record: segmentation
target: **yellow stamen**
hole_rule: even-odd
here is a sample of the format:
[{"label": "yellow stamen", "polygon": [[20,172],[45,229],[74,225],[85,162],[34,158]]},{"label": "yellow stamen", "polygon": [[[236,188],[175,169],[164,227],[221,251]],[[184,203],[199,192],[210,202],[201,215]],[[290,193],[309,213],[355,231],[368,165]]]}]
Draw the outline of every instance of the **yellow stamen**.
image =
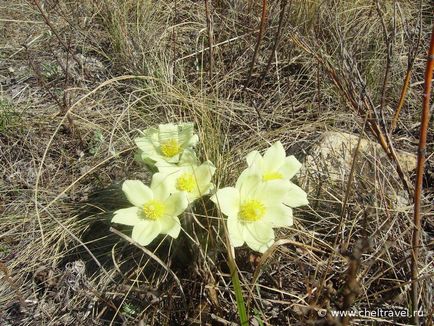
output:
[{"label": "yellow stamen", "polygon": [[179,177],[177,178],[176,183],[176,188],[180,191],[184,191],[191,192],[195,189],[196,185],[196,183],[194,175],[191,173],[186,173],[188,172],[184,173]]},{"label": "yellow stamen", "polygon": [[168,157],[172,157],[180,153],[181,149],[181,147],[176,139],[172,138],[165,141],[160,144],[160,149],[164,156]]},{"label": "yellow stamen", "polygon": [[248,200],[241,205],[239,213],[239,218],[243,221],[248,222],[252,222],[260,220],[265,214],[266,210],[264,206],[260,201],[256,200]]},{"label": "yellow stamen", "polygon": [[268,181],[278,179],[282,179],[283,177],[283,176],[280,172],[276,171],[271,171],[263,174],[263,181]]},{"label": "yellow stamen", "polygon": [[151,220],[156,220],[160,218],[164,215],[165,210],[165,206],[161,201],[155,200],[151,200],[149,201],[143,205],[143,212],[146,218],[153,219]]}]

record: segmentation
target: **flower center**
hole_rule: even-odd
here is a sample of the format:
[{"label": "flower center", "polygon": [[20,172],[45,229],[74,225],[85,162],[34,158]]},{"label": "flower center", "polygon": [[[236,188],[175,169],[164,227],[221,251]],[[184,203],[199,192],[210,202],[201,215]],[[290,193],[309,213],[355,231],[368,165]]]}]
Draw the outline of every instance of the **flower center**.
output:
[{"label": "flower center", "polygon": [[195,179],[193,174],[191,173],[185,172],[187,173],[183,173],[180,177],[177,178],[176,183],[176,189],[177,189],[181,191],[191,192],[195,189],[196,183]]},{"label": "flower center", "polygon": [[160,149],[164,156],[168,157],[172,157],[180,153],[181,147],[176,139],[172,138],[165,141],[160,144]]},{"label": "flower center", "polygon": [[243,221],[248,222],[252,222],[260,220],[265,214],[266,210],[264,206],[260,201],[256,200],[248,200],[241,205],[239,213],[239,218]]},{"label": "flower center", "polygon": [[263,181],[268,181],[278,179],[282,179],[283,177],[283,176],[280,172],[276,171],[268,171],[270,172],[265,172],[263,175]]},{"label": "flower center", "polygon": [[165,206],[161,201],[155,200],[150,200],[143,205],[143,212],[146,217],[153,220],[156,220],[162,217],[165,211]]}]

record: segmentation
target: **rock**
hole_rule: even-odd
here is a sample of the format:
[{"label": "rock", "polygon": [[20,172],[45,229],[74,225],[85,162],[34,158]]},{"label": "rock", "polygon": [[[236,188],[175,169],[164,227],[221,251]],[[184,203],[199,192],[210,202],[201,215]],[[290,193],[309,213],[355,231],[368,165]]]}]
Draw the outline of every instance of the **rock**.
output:
[{"label": "rock", "polygon": [[[338,186],[344,190],[348,180],[355,151],[359,139],[359,135],[341,132],[333,132],[329,131],[322,134],[319,140],[312,148],[304,163],[299,176],[299,182],[302,188],[311,194],[317,194],[321,191],[318,187],[331,186]],[[378,182],[380,178],[387,178],[387,185],[390,186],[388,192],[390,196],[400,207],[408,205],[408,198],[402,190],[399,179],[392,163],[378,143],[362,138],[356,163],[354,177],[355,182],[360,181],[365,185],[372,186],[374,182]],[[407,152],[401,151],[397,151],[397,155],[403,170],[407,173],[411,173],[416,168],[417,156]]]}]

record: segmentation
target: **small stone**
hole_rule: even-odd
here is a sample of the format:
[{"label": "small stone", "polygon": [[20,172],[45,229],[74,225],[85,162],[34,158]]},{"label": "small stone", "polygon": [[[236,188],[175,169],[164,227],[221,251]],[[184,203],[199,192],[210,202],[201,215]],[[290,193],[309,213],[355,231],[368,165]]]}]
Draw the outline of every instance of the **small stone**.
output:
[{"label": "small stone", "polygon": [[[345,189],[350,173],[355,153],[359,139],[359,135],[341,132],[324,132],[317,143],[313,146],[302,167],[298,179],[301,187],[314,196],[326,185],[333,186],[332,188],[339,186],[343,189]],[[397,177],[392,177],[387,181],[393,186],[388,189],[388,195],[392,202],[394,208],[399,209],[406,209],[409,204],[409,199],[403,191],[397,190],[402,188],[392,179],[399,180],[393,164],[379,144],[363,137],[360,142],[359,150],[355,167],[354,180],[358,180],[367,181],[378,180],[378,171],[388,172]],[[401,167],[405,173],[410,173],[416,169],[417,160],[417,156],[411,153],[396,150]]]}]

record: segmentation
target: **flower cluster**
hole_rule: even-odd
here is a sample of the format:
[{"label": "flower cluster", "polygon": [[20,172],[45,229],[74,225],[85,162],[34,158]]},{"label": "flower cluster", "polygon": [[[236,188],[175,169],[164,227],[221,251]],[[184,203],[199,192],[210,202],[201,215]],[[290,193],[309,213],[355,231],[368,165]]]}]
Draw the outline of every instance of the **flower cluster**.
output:
[{"label": "flower cluster", "polygon": [[194,132],[193,123],[163,124],[155,128],[150,128],[142,132],[142,136],[135,139],[141,159],[159,171],[153,175],[150,187],[137,180],[128,180],[123,183],[122,189],[132,206],[115,212],[111,222],[133,226],[132,239],[145,246],[153,241],[159,234],[166,234],[177,239],[181,229],[179,217],[196,199],[213,192],[211,199],[227,218],[227,227],[231,244],[236,248],[246,243],[251,249],[261,252],[266,251],[274,242],[275,237],[273,228],[291,226],[293,222],[292,208],[308,204],[307,195],[302,189],[289,180],[300,170],[301,164],[294,156],[287,156],[281,143],[277,142],[267,149],[263,156],[257,151],[250,152],[246,157],[248,166],[240,175],[234,187],[228,187],[216,190],[212,180],[216,169],[211,161],[199,162],[193,147],[198,143],[198,137]]},{"label": "flower cluster", "polygon": [[276,142],[267,150],[263,156],[257,151],[250,152],[246,158],[248,166],[240,175],[234,187],[228,187],[218,190],[210,199],[217,204],[222,213],[228,217],[227,222],[229,236],[231,243],[234,247],[242,246],[245,242],[252,249],[264,253],[274,242],[274,233],[273,228],[289,226],[293,224],[292,208],[308,204],[307,195],[302,189],[289,180],[299,171],[301,164],[294,156],[287,156],[281,142]]},{"label": "flower cluster", "polygon": [[178,125],[170,124],[162,124],[157,128],[149,128],[142,133],[142,137],[135,138],[135,142],[139,149],[141,159],[148,164],[158,168],[158,173],[153,174],[150,188],[138,180],[127,180],[123,183],[122,190],[133,207],[122,209],[115,211],[112,222],[132,226],[132,239],[142,245],[148,245],[160,234],[167,234],[174,238],[178,238],[181,228],[179,217],[185,210],[190,203],[213,190],[214,186],[211,180],[215,170],[214,166],[209,160],[200,164],[194,151],[194,147],[197,143],[198,137],[194,132],[193,123],[183,123]]}]

